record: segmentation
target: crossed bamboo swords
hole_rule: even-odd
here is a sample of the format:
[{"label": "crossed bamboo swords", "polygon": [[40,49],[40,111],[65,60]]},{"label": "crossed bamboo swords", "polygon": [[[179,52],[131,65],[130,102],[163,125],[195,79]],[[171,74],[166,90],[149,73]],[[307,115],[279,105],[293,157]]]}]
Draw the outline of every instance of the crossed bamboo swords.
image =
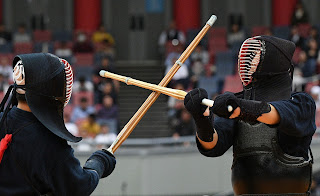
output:
[{"label": "crossed bamboo swords", "polygon": [[[154,91],[149,96],[138,110],[124,127],[118,135],[116,139],[107,150],[113,154],[119,147],[128,137],[151,106],[154,103],[161,93],[163,93],[167,95],[172,96],[178,99],[183,99],[187,93],[183,91],[167,88],[165,87],[170,81],[174,75],[190,55],[209,29],[215,22],[217,18],[215,15],[212,15],[205,25],[190,44],[181,55],[179,58],[158,85],[151,84],[130,78],[128,77],[122,76],[101,70],[99,74],[103,77],[108,77],[125,82],[129,85],[131,84],[139,86],[138,84],[143,85],[139,87],[141,87],[149,89]],[[212,106],[214,102],[211,100],[205,99],[201,101],[204,105]]]}]

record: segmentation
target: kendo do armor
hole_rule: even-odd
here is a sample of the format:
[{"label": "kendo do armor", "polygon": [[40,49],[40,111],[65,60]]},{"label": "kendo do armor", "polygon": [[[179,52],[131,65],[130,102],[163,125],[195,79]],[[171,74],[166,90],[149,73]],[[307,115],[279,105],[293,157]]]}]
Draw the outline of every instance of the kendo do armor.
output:
[{"label": "kendo do armor", "polygon": [[[250,123],[239,120],[237,125],[238,129],[236,133],[233,146],[234,158],[232,169],[232,182],[235,195],[307,195],[310,188],[312,167],[312,158],[306,160],[302,157],[296,157],[285,154],[279,146],[278,137],[278,130],[258,121]],[[293,67],[291,59],[295,50],[295,46],[293,42],[270,36],[255,36],[244,41],[239,52],[238,63],[238,69],[244,90],[240,94],[242,99],[270,102],[290,99],[291,94]]]}]

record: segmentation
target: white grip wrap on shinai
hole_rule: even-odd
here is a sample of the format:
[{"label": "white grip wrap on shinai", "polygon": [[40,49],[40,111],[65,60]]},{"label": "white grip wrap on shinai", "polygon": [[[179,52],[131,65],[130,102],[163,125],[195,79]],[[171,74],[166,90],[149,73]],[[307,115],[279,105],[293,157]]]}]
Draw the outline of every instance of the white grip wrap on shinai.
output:
[{"label": "white grip wrap on shinai", "polygon": [[209,99],[203,99],[202,102],[202,104],[210,107],[213,107],[214,101]]},{"label": "white grip wrap on shinai", "polygon": [[[210,107],[213,107],[214,103],[214,101],[209,99],[203,99],[202,102],[202,104]],[[227,108],[229,112],[232,112],[233,108],[231,105],[226,106],[229,108]]]},{"label": "white grip wrap on shinai", "polygon": [[212,15],[209,20],[208,20],[206,24],[211,25],[209,26],[213,26],[213,25],[217,19],[217,16],[216,15]]}]

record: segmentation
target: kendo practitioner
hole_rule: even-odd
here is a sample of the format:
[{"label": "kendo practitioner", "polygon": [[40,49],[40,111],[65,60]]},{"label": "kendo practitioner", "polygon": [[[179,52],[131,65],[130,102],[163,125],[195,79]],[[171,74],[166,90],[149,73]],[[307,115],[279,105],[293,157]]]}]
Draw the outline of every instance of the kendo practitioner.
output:
[{"label": "kendo practitioner", "polygon": [[33,54],[24,54],[16,56],[13,61],[14,74],[13,72],[14,83],[7,92],[0,106],[1,113],[0,128],[0,136],[1,140],[0,153],[0,195],[12,196],[13,195],[56,195],[60,196],[69,195],[89,195],[94,191],[100,179],[106,177],[111,174],[115,167],[116,162],[115,158],[111,153],[104,149],[93,152],[82,168],[77,158],[74,156],[72,147],[66,142],[79,142],[82,138],[73,136],[66,128],[63,119],[63,109],[70,99],[72,89],[73,77],[72,68],[68,62],[51,54],[43,53],[35,53]]},{"label": "kendo practitioner", "polygon": [[255,36],[244,41],[239,52],[238,63],[238,70],[243,86],[243,91],[238,93],[227,92],[216,97],[213,107],[209,109],[200,104],[202,99],[209,97],[204,89],[194,89],[187,94],[184,101],[185,106],[192,115],[197,125],[196,140],[198,149],[203,156],[214,157],[221,156],[233,145],[232,184],[235,195],[292,195],[296,196],[309,195],[312,172],[312,156],[310,148],[312,137],[316,129],[315,122],[315,103],[311,96],[303,92],[297,93],[291,93],[293,66],[291,61],[295,48],[294,43],[289,41],[269,36]]}]

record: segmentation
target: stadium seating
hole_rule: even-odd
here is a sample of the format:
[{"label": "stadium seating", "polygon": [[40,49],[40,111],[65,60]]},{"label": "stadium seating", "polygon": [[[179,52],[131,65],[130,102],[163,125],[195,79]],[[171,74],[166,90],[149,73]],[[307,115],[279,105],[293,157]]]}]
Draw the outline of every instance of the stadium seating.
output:
[{"label": "stadium seating", "polygon": [[53,34],[53,40],[56,41],[63,41],[67,42],[68,41],[72,41],[72,36],[73,36],[71,31],[62,30],[60,31],[55,31]]},{"label": "stadium seating", "polygon": [[224,78],[229,75],[233,75],[234,74],[236,62],[234,57],[232,51],[228,51],[224,52],[220,52],[216,54],[216,75],[221,78]]},{"label": "stadium seating", "polygon": [[308,37],[310,29],[311,29],[311,25],[309,23],[305,23],[303,24],[299,24],[298,27],[298,31],[300,36],[304,38]]},{"label": "stadium seating", "polygon": [[74,53],[75,61],[75,65],[78,66],[92,66],[94,64],[93,55],[94,57],[93,53],[76,53],[75,55]]},{"label": "stadium seating", "polygon": [[13,52],[13,48],[12,43],[4,43],[6,44],[1,44],[0,47],[0,53],[12,53]]},{"label": "stadium seating", "polygon": [[253,28],[252,26],[251,32],[251,36],[264,35],[265,33],[269,28],[270,27],[264,26],[254,26]]},{"label": "stadium seating", "polygon": [[27,43],[14,43],[14,53],[17,54],[32,53],[33,51],[33,43],[29,42]]},{"label": "stadium seating", "polygon": [[[189,29],[186,34],[186,46],[188,46],[193,40],[197,35],[199,33],[200,29]],[[208,46],[208,38],[207,33],[201,40],[199,44],[203,46],[205,48],[209,47]]]},{"label": "stadium seating", "polygon": [[290,34],[290,27],[288,26],[274,26],[272,29],[272,33],[273,31],[274,36],[284,39],[288,39],[288,38]]},{"label": "stadium seating", "polygon": [[47,30],[35,30],[33,33],[33,40],[36,42],[48,42],[52,40],[52,35],[51,31]]},{"label": "stadium seating", "polygon": [[92,66],[83,66],[79,67],[75,67],[74,70],[74,76],[76,81],[80,76],[83,76],[87,79],[85,80],[91,81],[92,79],[92,75],[94,72],[94,67]]},{"label": "stadium seating", "polygon": [[218,83],[219,81],[218,77],[212,76],[208,77],[206,76],[202,76],[204,77],[200,77],[198,83],[199,88],[203,88],[204,89],[208,92],[209,98],[211,98],[211,96],[217,93],[218,93],[219,89]]},{"label": "stadium seating", "polygon": [[35,44],[34,42],[33,52],[39,53],[42,52],[48,53],[46,52],[53,53],[54,53],[54,46],[52,42],[36,42]]}]

